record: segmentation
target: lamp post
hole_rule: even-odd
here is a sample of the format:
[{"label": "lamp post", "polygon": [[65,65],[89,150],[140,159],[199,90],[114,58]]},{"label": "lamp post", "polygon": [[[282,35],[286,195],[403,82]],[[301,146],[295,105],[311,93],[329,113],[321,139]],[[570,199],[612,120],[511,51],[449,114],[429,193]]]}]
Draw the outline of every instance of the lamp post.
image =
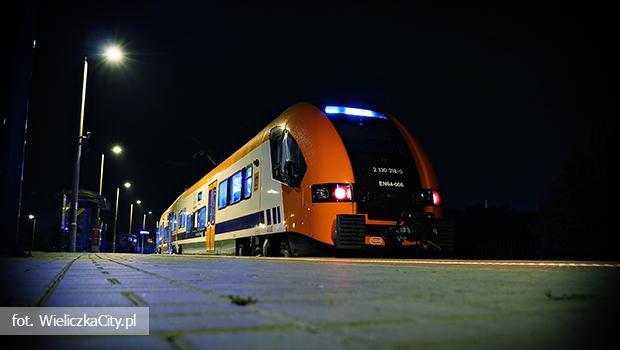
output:
[{"label": "lamp post", "polygon": [[[143,222],[142,229],[143,231],[146,230],[146,223],[147,217],[147,213],[146,211],[143,215]],[[144,245],[145,247],[144,240],[144,235],[141,234],[141,252],[143,255],[144,251]],[[148,211],[148,215],[150,215],[153,213],[150,211]]]},{"label": "lamp post", "polygon": [[[86,90],[88,67],[88,61],[86,55],[84,58],[82,91],[81,100],[80,115],[78,131],[78,136],[73,174],[72,187],[71,220],[70,225],[69,251],[76,252],[77,221],[77,217],[79,194],[80,169],[81,155],[83,140],[90,138],[90,133],[83,135],[84,116],[85,106]],[[104,56],[109,62],[118,62],[122,60],[123,56],[122,52],[117,46],[106,48]]]},{"label": "lamp post", "polygon": [[[102,197],[102,191],[104,171],[105,157],[105,153],[102,153],[101,156],[100,178],[99,185],[99,196]],[[98,205],[96,213],[96,218],[95,222],[97,223],[99,230],[99,246],[101,241],[102,237],[101,238],[103,232],[100,217],[100,208]],[[118,155],[122,153],[123,150],[119,145],[114,145],[111,150],[114,154]],[[117,189],[117,200],[118,198],[118,187]]]},{"label": "lamp post", "polygon": [[[117,186],[116,197],[115,213],[114,220],[113,233],[112,252],[115,253],[116,251],[116,246],[117,228],[118,214],[119,204],[119,200],[120,188],[118,187]],[[130,182],[126,182],[122,185],[127,189],[131,188],[131,184]]]},{"label": "lamp post", "polygon": [[133,204],[132,202],[130,206],[129,223],[129,228],[128,235],[131,235],[132,228],[133,210]]},{"label": "lamp post", "polygon": [[[142,202],[142,201],[138,199],[138,200],[135,201],[136,204],[140,206],[141,206]],[[141,232],[139,235],[140,239],[140,244],[142,241],[141,242],[142,238]],[[138,250],[137,248],[141,247],[141,244],[140,246],[136,246],[136,250]]]},{"label": "lamp post", "polygon": [[31,214],[29,214],[28,217],[31,220],[33,220],[32,234],[32,238],[30,246],[30,253],[32,252],[33,244],[34,244],[36,225],[36,219],[35,215]]}]

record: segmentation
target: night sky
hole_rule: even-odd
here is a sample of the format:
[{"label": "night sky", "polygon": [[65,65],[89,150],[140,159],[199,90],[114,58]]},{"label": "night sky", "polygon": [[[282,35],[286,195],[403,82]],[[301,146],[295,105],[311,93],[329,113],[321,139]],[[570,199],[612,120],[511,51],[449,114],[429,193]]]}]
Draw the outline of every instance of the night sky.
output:
[{"label": "night sky", "polygon": [[[185,189],[213,167],[206,154],[221,162],[289,106],[302,101],[330,100],[349,105],[365,106],[396,116],[420,139],[437,171],[447,207],[460,208],[483,203],[535,210],[547,193],[548,187],[588,132],[610,113],[607,71],[612,62],[611,25],[601,10],[571,5],[479,5],[464,1],[459,7],[382,1],[369,6],[358,3],[307,2],[284,6],[254,2],[249,4],[172,1],[88,1],[84,2],[43,2],[39,4],[23,194],[23,211],[39,213],[41,226],[59,225],[60,191],[70,187],[79,109],[83,55],[91,57],[84,128],[93,135],[82,161],[81,188],[98,190],[100,152],[107,151],[104,193],[113,206],[115,187],[127,180],[135,184],[130,192],[122,192],[119,227],[127,227],[128,199],[139,199],[158,216]],[[110,41],[122,44],[129,58],[122,67],[105,66],[98,54]],[[125,148],[124,156],[116,159],[108,149],[117,142]]]}]

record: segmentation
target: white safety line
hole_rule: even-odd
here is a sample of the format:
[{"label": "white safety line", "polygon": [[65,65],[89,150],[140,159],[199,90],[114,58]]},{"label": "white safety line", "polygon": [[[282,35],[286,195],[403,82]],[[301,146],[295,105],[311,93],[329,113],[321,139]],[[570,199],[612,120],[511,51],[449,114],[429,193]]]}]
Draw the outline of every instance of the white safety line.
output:
[{"label": "white safety line", "polygon": [[249,257],[200,255],[206,257],[213,257],[241,259],[253,259],[283,261],[327,262],[346,263],[371,263],[415,265],[452,265],[505,266],[542,267],[603,267],[620,268],[620,262],[585,262],[563,261],[512,261],[482,260],[436,260],[414,259],[372,259],[350,258],[339,258],[319,257],[315,258],[309,257],[294,257],[290,258],[276,257]]}]

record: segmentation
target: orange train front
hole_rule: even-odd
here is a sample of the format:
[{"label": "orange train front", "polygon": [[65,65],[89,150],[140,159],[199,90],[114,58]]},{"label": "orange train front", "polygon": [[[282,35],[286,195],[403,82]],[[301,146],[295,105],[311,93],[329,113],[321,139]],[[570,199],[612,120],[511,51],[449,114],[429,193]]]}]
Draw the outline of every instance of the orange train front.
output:
[{"label": "orange train front", "polygon": [[344,106],[300,103],[289,108],[242,147],[179,196],[163,214],[158,223],[157,240],[159,252],[286,256],[313,255],[335,250],[394,249],[405,250],[420,247],[451,249],[450,230],[443,230],[441,200],[435,172],[420,144],[396,118],[370,110]]}]

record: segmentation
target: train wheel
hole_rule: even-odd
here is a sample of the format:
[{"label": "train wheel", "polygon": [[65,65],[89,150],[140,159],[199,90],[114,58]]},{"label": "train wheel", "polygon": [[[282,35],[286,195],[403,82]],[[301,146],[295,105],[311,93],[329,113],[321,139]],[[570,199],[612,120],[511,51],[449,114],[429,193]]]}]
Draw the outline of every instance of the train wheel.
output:
[{"label": "train wheel", "polygon": [[239,256],[245,256],[249,255],[250,252],[249,247],[250,249],[250,241],[246,239],[238,239],[235,241],[236,247],[236,255]]},{"label": "train wheel", "polygon": [[285,234],[283,234],[280,239],[280,252],[281,256],[286,257],[291,257],[291,252],[290,245],[288,240],[288,236]]}]

